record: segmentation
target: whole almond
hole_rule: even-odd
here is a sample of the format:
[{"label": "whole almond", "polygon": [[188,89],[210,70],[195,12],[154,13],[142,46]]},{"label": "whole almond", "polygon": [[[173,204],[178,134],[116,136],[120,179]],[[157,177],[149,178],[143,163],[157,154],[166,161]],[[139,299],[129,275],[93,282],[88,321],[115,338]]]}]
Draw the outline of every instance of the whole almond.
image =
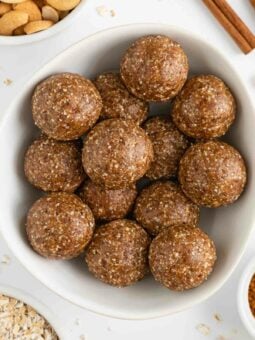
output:
[{"label": "whole almond", "polygon": [[50,27],[54,24],[52,21],[48,20],[40,20],[36,21],[32,21],[25,25],[24,30],[26,34],[30,34],[38,32],[46,29]]},{"label": "whole almond", "polygon": [[38,7],[35,3],[34,1],[29,0],[22,3],[15,5],[15,10],[21,11],[27,13],[29,16],[29,21],[32,21],[41,20],[42,18],[41,12]]},{"label": "whole almond", "polygon": [[12,8],[11,4],[7,4],[7,3],[0,2],[0,16],[1,16],[6,13],[12,10]]},{"label": "whole almond", "polygon": [[4,35],[9,36],[7,35],[12,35],[13,31],[18,27],[27,23],[29,19],[28,14],[24,12],[12,10],[3,15],[0,19],[0,35]]},{"label": "whole almond", "polygon": [[47,0],[47,3],[51,6],[60,11],[63,11],[70,10],[76,7],[80,2],[80,0]]},{"label": "whole almond", "polygon": [[52,7],[48,5],[42,7],[42,16],[44,20],[50,20],[54,22],[55,23],[59,21],[59,14],[57,10]]}]

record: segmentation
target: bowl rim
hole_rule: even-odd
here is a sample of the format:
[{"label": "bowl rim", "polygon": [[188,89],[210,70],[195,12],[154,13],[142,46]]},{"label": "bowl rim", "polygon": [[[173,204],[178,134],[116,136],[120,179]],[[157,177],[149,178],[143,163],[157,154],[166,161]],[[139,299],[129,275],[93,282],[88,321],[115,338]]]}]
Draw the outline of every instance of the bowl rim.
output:
[{"label": "bowl rim", "polygon": [[61,20],[49,28],[45,30],[29,35],[11,36],[4,36],[0,35],[0,46],[3,45],[23,45],[33,43],[49,38],[54,35],[67,28],[70,24],[77,16],[77,15],[81,14],[82,10],[87,4],[89,0],[81,0],[79,4],[65,17]]},{"label": "bowl rim", "polygon": [[253,316],[249,306],[248,297],[248,291],[250,282],[252,278],[255,273],[255,257],[252,257],[242,272],[240,278],[237,293],[237,302],[239,315],[241,319],[243,324],[250,335],[254,338],[255,338],[255,317]]},{"label": "bowl rim", "polygon": [[63,339],[65,338],[65,334],[63,332],[63,326],[62,326],[59,318],[58,317],[49,307],[32,295],[24,290],[10,285],[0,284],[0,294],[6,295],[7,296],[21,301],[35,309],[35,311],[39,313],[51,326],[55,331],[59,338],[59,339]]},{"label": "bowl rim", "polygon": [[[248,240],[255,225],[255,221],[253,221],[248,233],[247,237],[240,247],[240,251],[235,263],[224,278],[218,283],[208,292],[204,292],[201,296],[197,297],[195,302],[190,302],[184,307],[180,307],[173,312],[173,311],[168,310],[156,313],[149,311],[144,315],[131,315],[125,312],[117,313],[116,310],[108,306],[104,306],[89,302],[80,304],[76,301],[73,301],[72,297],[66,296],[64,292],[52,283],[45,282],[41,280],[40,275],[31,270],[27,264],[22,262],[16,253],[15,246],[9,243],[8,239],[2,231],[2,224],[0,220],[0,232],[14,255],[18,260],[34,277],[57,295],[74,304],[80,307],[102,316],[128,320],[145,320],[158,318],[183,311],[196,305],[206,300],[214,294],[224,285],[238,265],[247,245]],[[191,32],[185,28],[174,25],[155,23],[132,23],[134,24],[122,25],[99,31],[82,39],[69,47],[65,49],[41,67],[28,79],[27,83],[28,83],[49,64],[63,54],[82,43],[97,39],[98,36],[113,34],[116,31],[128,29],[133,30],[139,30],[139,28],[146,28],[151,31],[153,28],[158,31],[162,29],[172,30],[187,37],[189,37],[201,44],[209,48],[230,66],[243,90],[248,101],[249,106],[253,107],[252,100],[247,86],[239,74],[232,62],[217,48],[198,34]],[[0,133],[8,116],[8,112],[11,112],[12,108],[15,104],[15,101],[9,105],[0,119]],[[17,96],[17,100],[23,96],[22,91]]]}]

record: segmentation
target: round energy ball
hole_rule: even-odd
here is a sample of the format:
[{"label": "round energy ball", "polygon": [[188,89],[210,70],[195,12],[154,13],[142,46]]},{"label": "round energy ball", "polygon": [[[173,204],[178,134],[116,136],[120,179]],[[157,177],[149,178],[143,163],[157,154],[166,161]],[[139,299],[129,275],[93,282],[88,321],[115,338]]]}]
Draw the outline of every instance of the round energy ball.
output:
[{"label": "round energy ball", "polygon": [[239,152],[231,146],[221,141],[211,140],[213,141],[202,142],[195,144],[188,149],[180,161],[179,174],[179,181],[184,192],[193,202],[199,205],[214,208],[230,204],[237,200],[243,191],[246,183],[246,169],[244,161]]},{"label": "round energy ball", "polygon": [[85,173],[83,169],[81,155],[81,148],[78,141],[61,142],[48,138],[45,136],[41,136],[30,145],[25,155],[24,168],[25,174],[29,182],[38,188],[48,192],[61,191],[72,192],[77,189],[85,178]]},{"label": "round energy ball", "polygon": [[95,219],[100,221],[101,220],[110,221],[112,220],[124,218],[131,210],[137,195],[137,191],[135,185],[130,186],[130,188],[116,189],[117,190],[106,189],[95,184],[89,180],[84,183],[84,184],[80,190],[80,197],[91,209]]},{"label": "round energy ball", "polygon": [[156,117],[153,117],[147,120],[143,126],[143,127],[150,138],[152,142],[154,151],[154,159],[149,169],[146,174],[147,178],[154,180],[162,178],[169,179],[167,178],[175,177],[177,173],[179,162],[185,151],[189,145],[187,138],[180,132],[168,117],[160,116]]},{"label": "round energy ball", "polygon": [[86,261],[89,271],[98,279],[108,284],[119,287],[123,287],[131,285],[142,279],[147,272],[147,262],[148,248],[150,243],[150,239],[144,229],[134,222],[129,220],[122,219],[113,221],[97,229],[91,242],[86,252]]},{"label": "round energy ball", "polygon": [[95,84],[102,98],[103,104],[103,108],[101,114],[102,119],[115,118],[130,119],[140,125],[147,117],[149,109],[149,105],[144,101],[136,97],[129,93],[127,89],[123,83],[118,73],[105,73],[98,76],[95,82]]},{"label": "round energy ball", "polygon": [[32,99],[32,111],[35,124],[46,134],[50,137],[59,140],[69,140],[76,139],[81,136],[93,126],[99,118],[102,107],[102,100],[96,88],[91,81],[77,74],[67,73],[62,73],[51,76],[39,84],[35,89]]},{"label": "round energy ball", "polygon": [[198,225],[199,215],[199,207],[196,205],[185,196],[178,185],[169,181],[164,182],[158,181],[143,189],[139,195],[136,201],[134,212],[135,217],[139,224],[147,230],[151,235],[155,235],[170,227],[180,224],[186,224],[194,226]]},{"label": "round energy ball", "polygon": [[189,66],[188,65],[188,59],[184,51],[179,44],[168,37],[163,35],[151,35],[149,36],[145,36],[135,41],[126,51],[121,61],[120,73],[123,81],[130,92],[139,98],[148,101],[163,101],[168,100],[176,96],[183,86],[187,78]]},{"label": "round energy ball", "polygon": [[150,268],[155,280],[159,282],[166,287],[172,290],[181,291],[197,287],[205,281],[213,269],[216,258],[216,250],[213,242],[203,231],[196,227],[192,227],[185,225],[177,225],[162,232],[152,241],[149,252],[149,260]]},{"label": "round energy ball", "polygon": [[191,78],[187,81],[179,95],[175,98],[172,111],[172,117],[174,122],[181,131],[188,136],[199,139],[208,139],[224,135],[234,121],[236,109],[235,99],[229,89],[222,80],[212,75],[202,75]]},{"label": "round energy ball", "polygon": [[143,176],[148,170],[153,159],[153,148],[150,140],[144,130],[129,120],[115,119],[109,119],[101,122],[94,127],[88,134],[84,143],[83,154],[83,165],[87,174],[93,182],[108,189],[120,189],[129,186]]},{"label": "round energy ball", "polygon": [[42,256],[53,259],[70,259],[76,257],[83,252],[85,247],[91,239],[94,229],[94,218],[90,209],[79,197],[73,194],[65,193],[53,193],[36,201],[30,209],[27,216],[26,228],[28,239],[34,250]]}]

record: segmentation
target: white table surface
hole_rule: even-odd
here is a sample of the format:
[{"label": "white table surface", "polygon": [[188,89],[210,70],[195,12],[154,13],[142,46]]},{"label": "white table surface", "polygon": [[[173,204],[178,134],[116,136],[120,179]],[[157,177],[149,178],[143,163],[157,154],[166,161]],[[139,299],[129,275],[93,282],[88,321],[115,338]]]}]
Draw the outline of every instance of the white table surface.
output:
[{"label": "white table surface", "polygon": [[[67,302],[50,291],[30,275],[14,257],[0,237],[0,283],[18,287],[30,293],[49,306],[61,319],[65,336],[64,340],[75,340],[83,339],[82,334],[88,340],[126,340],[130,339],[163,340],[198,340],[202,339],[229,340],[247,340],[251,339],[243,327],[238,315],[236,301],[236,293],[238,281],[244,266],[254,254],[255,230],[241,262],[231,278],[218,293],[202,304],[184,312],[159,319],[146,321],[125,321],[102,317],[77,307]],[[88,5],[76,23],[65,31],[49,40],[40,42],[31,46],[27,45],[14,47],[0,46],[0,115],[2,115],[14,96],[31,75],[45,63],[66,48],[86,36],[105,28],[129,23],[148,22],[158,22],[182,26],[205,37],[224,51],[249,86],[250,92],[254,99],[255,83],[255,51],[247,56],[243,55],[228,36],[209,13],[200,0],[88,0]],[[229,0],[250,26],[255,32],[255,12],[250,5],[248,0]],[[106,15],[100,16],[96,10],[100,5],[109,10],[114,10],[115,16]],[[210,334],[206,335],[201,333],[196,327],[201,324],[206,324],[210,329]],[[5,254],[11,258],[10,264],[1,263]],[[3,82],[9,78],[13,83],[8,86]],[[219,314],[222,321],[215,320],[214,314]]]}]

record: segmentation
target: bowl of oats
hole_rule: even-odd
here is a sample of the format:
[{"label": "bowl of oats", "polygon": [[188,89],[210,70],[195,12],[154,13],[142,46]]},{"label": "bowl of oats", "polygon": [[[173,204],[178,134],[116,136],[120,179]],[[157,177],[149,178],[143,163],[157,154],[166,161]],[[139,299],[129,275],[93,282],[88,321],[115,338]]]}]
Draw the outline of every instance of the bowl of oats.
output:
[{"label": "bowl of oats", "polygon": [[10,286],[4,286],[0,285],[0,339],[40,339],[55,340],[64,339],[59,321],[52,311],[46,306],[31,295],[21,290],[19,290]]}]

